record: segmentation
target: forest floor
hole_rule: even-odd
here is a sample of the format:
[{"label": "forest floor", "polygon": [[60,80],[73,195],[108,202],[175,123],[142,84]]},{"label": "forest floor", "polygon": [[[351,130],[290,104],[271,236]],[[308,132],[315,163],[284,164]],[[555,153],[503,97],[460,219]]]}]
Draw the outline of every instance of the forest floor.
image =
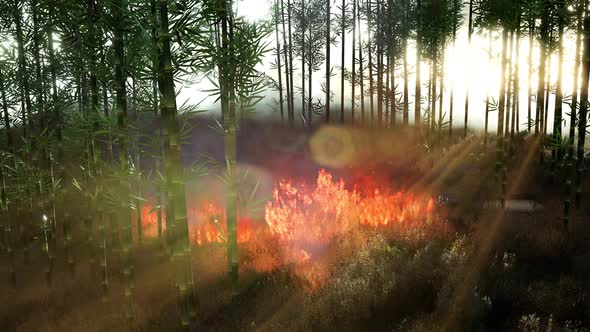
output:
[{"label": "forest floor", "polygon": [[[447,142],[444,138],[431,147],[425,144],[421,135],[384,134],[376,138],[363,132],[352,131],[353,158],[343,147],[340,154],[332,154],[342,132],[338,131],[326,140],[293,131],[291,137],[264,148],[253,148],[251,161],[280,179],[292,169],[299,176],[313,176],[320,167],[331,169],[336,177],[349,175],[356,168],[370,169],[391,186],[426,189],[444,200],[440,210],[449,226],[447,233],[411,241],[375,231],[361,229],[335,238],[319,260],[331,266],[324,282],[312,285],[289,264],[265,273],[246,269],[241,271],[237,292],[233,293],[225,276],[226,258],[223,250],[215,245],[193,246],[192,263],[196,302],[191,331],[442,331],[588,331],[590,324],[590,221],[588,214],[589,194],[566,229],[563,223],[563,178],[551,173],[549,162],[540,163],[534,138],[516,137],[507,164],[507,199],[533,200],[543,206],[538,210],[519,212],[484,207],[485,203],[500,198],[500,184],[496,176],[493,140],[485,149],[479,136]],[[18,250],[16,259],[17,287],[11,287],[5,254],[0,259],[0,331],[174,331],[178,325],[179,315],[174,284],[174,265],[163,252],[157,239],[147,239],[133,247],[133,288],[131,302],[123,297],[120,251],[109,247],[109,290],[105,299],[102,295],[97,252],[86,241],[84,228],[79,223],[72,235],[76,271],[70,270],[64,259],[64,249],[59,241],[51,286],[45,280],[46,261],[40,240],[33,241],[28,259]],[[345,169],[329,162],[342,158],[350,164]],[[81,217],[85,211],[79,207],[74,215]],[[590,179],[586,176],[585,187],[590,188]],[[297,166],[285,167],[297,160]]]}]

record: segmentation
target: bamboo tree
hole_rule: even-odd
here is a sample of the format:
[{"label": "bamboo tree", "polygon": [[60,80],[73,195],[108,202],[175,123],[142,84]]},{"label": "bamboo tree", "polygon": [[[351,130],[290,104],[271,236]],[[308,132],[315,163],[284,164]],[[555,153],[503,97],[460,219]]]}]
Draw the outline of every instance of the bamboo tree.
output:
[{"label": "bamboo tree", "polygon": [[[165,157],[164,162],[167,183],[166,198],[166,219],[167,233],[170,232],[173,257],[177,269],[176,284],[181,312],[181,326],[186,329],[190,323],[192,284],[192,276],[190,266],[190,250],[185,190],[182,180],[183,174],[179,126],[177,118],[178,109],[177,108],[174,81],[174,69],[172,61],[168,11],[168,0],[160,0],[160,42],[161,48],[160,57],[160,82],[159,87],[161,98],[161,114],[165,126],[164,153]],[[232,116],[231,112],[224,117],[228,121]]]},{"label": "bamboo tree", "polygon": [[330,14],[331,6],[331,0],[326,0],[326,72],[325,76],[326,84],[325,108],[326,112],[326,122],[330,123],[330,104],[331,94],[330,85],[331,71],[330,60],[331,38],[330,28],[331,24],[331,18]]},{"label": "bamboo tree", "polygon": [[288,18],[289,40],[289,64],[290,74],[289,78],[290,82],[290,96],[288,97],[288,101],[290,104],[290,111],[289,122],[291,126],[294,126],[294,116],[295,112],[294,107],[294,78],[293,55],[293,44],[292,35],[293,37],[292,28],[292,1],[288,0]]},{"label": "bamboo tree", "polygon": [[508,136],[510,132],[511,109],[512,93],[512,89],[513,83],[512,85],[513,67],[512,69],[514,46],[514,31],[511,29],[509,37],[509,48],[508,55],[509,53],[507,65],[508,67],[507,71],[508,71],[506,83],[506,95],[505,100],[506,104],[505,109],[505,122],[504,135]]},{"label": "bamboo tree", "polygon": [[422,38],[421,33],[422,20],[420,11],[422,11],[421,0],[417,0],[417,17],[416,42],[416,76],[414,101],[415,107],[415,126],[420,127],[421,123],[421,60],[422,49],[421,38]]},{"label": "bamboo tree", "polygon": [[407,54],[408,46],[407,42],[409,37],[409,21],[408,14],[410,10],[409,5],[410,0],[403,0],[403,8],[401,36],[402,41],[403,63],[403,78],[404,82],[403,99],[403,123],[406,127],[409,123],[409,92],[408,67]]},{"label": "bamboo tree", "polygon": [[358,7],[358,13],[357,17],[359,29],[358,28],[359,46],[359,65],[360,87],[360,97],[361,119],[361,125],[365,125],[365,102],[364,79],[364,71],[363,64],[364,66],[363,57],[363,40],[361,34],[361,13],[360,0],[359,0]]},{"label": "bamboo tree", "polygon": [[515,58],[514,69],[513,90],[513,107],[511,125],[512,123],[510,132],[512,137],[514,136],[515,132],[519,132],[520,96],[520,76],[519,72],[520,54],[520,39],[521,19],[521,15],[519,12],[518,17],[516,35]]},{"label": "bamboo tree", "polygon": [[20,83],[21,93],[21,101],[22,123],[23,135],[26,139],[28,135],[27,128],[27,123],[32,120],[32,112],[28,77],[27,73],[26,58],[24,43],[25,43],[22,28],[22,18],[20,0],[14,0],[14,5],[12,9],[13,13],[13,19],[15,23],[16,31],[16,39],[18,51],[18,75]]},{"label": "bamboo tree", "polygon": [[345,74],[345,56],[346,24],[346,9],[347,7],[346,0],[342,0],[341,11],[341,52],[342,50],[341,57],[341,85],[340,114],[340,119],[343,124],[344,122],[344,90],[345,84],[344,86]]},{"label": "bamboo tree", "polygon": [[[484,131],[484,146],[487,146],[488,136],[489,115],[490,109],[490,102],[489,83],[488,81],[487,86],[488,88],[486,92],[486,106],[485,110]],[[491,63],[492,59],[492,29],[489,29],[488,32],[489,36],[488,51],[488,63]]]},{"label": "bamboo tree", "polygon": [[275,0],[275,30],[276,48],[277,62],[277,66],[279,97],[279,106],[280,110],[281,122],[285,121],[284,120],[284,111],[283,88],[282,77],[281,54],[281,47],[279,35],[279,9],[278,0]]},{"label": "bamboo tree", "polygon": [[355,90],[356,90],[356,46],[356,30],[357,22],[356,24],[357,10],[357,0],[352,0],[353,4],[352,21],[352,66],[351,89],[351,124],[354,125],[355,118],[356,96]]},{"label": "bamboo tree", "polygon": [[[123,12],[126,8],[123,0],[115,0],[112,9],[115,24],[113,36],[114,56],[114,79],[116,99],[115,105],[117,117],[117,125],[119,132],[119,162],[122,176],[127,176],[129,167],[128,160],[128,133],[127,126],[128,112],[126,82],[125,61],[124,27]],[[132,285],[132,273],[133,269],[131,257],[132,233],[129,194],[129,185],[123,182],[121,187],[123,200],[121,214],[123,275],[124,281],[124,296],[127,303],[126,316],[128,320],[132,320],[131,303],[133,286]]]},{"label": "bamboo tree", "polygon": [[540,32],[540,57],[538,75],[537,97],[536,106],[536,112],[535,133],[541,132],[544,133],[543,122],[544,115],[545,95],[545,67],[547,59],[547,50],[546,41],[548,38],[548,25],[547,18],[544,14],[541,19]]},{"label": "bamboo tree", "polygon": [[285,20],[286,14],[284,8],[284,2],[285,1],[281,0],[281,10],[282,24],[284,52],[285,70],[286,91],[287,99],[287,116],[290,122],[291,115],[293,111],[290,101],[291,92],[293,88],[292,85],[292,80],[290,77],[293,71],[290,69],[292,65],[289,61],[289,56],[288,49],[291,49],[292,45],[287,43],[287,39],[286,18]]},{"label": "bamboo tree", "polygon": [[[301,28],[301,69],[302,85],[301,108],[301,115],[304,125],[308,125],[310,121],[306,120],[305,109],[305,63],[306,59],[305,52],[305,29],[306,25],[305,18],[305,0],[302,0],[301,5],[301,24],[300,22]],[[309,92],[310,97],[311,99],[311,90]]]},{"label": "bamboo tree", "polygon": [[497,174],[501,183],[501,207],[503,210],[505,206],[506,180],[505,173],[506,171],[504,161],[504,118],[505,104],[506,74],[507,60],[506,56],[507,50],[508,28],[504,27],[502,31],[502,47],[501,66],[500,70],[501,74],[500,83],[500,87],[498,107],[498,116],[497,137],[496,152],[497,156],[496,158]]},{"label": "bamboo tree", "polygon": [[583,22],[585,10],[588,6],[588,0],[579,0],[576,12],[577,17],[576,36],[576,43],[574,59],[574,66],[573,89],[571,101],[569,138],[572,142],[569,149],[569,153],[573,156],[574,150],[573,139],[575,135],[576,114],[578,107],[578,97],[580,69],[580,57],[583,29]]},{"label": "bamboo tree", "polygon": [[368,38],[367,42],[368,60],[369,84],[370,109],[370,125],[373,126],[374,124],[374,88],[373,65],[373,58],[372,54],[373,50],[372,45],[372,31],[373,27],[372,22],[372,4],[371,0],[368,0],[366,11],[367,21],[367,30]]},{"label": "bamboo tree", "polygon": [[[473,28],[473,0],[469,0],[468,25],[468,47],[467,45],[468,53],[468,61],[467,65],[469,69],[471,66],[471,55],[470,57],[471,44]],[[466,87],[465,103],[464,124],[464,137],[468,136],[467,135],[468,118],[469,106],[469,91],[470,81],[468,76]]]},{"label": "bamboo tree", "polygon": [[580,111],[578,125],[578,135],[576,169],[576,190],[575,201],[576,209],[582,208],[583,177],[585,169],[585,139],[587,127],[588,101],[588,84],[590,73],[590,16],[587,15],[584,19],[584,46],[582,68],[582,78],[580,100]]},{"label": "bamboo tree", "polygon": [[[556,85],[556,92],[554,112],[554,122],[553,135],[554,139],[561,139],[562,133],[562,112],[563,94],[562,90],[563,64],[563,46],[564,28],[563,9],[565,8],[560,8],[558,28],[558,69]],[[554,150],[554,161],[561,157],[561,151],[559,146],[558,150]]]}]

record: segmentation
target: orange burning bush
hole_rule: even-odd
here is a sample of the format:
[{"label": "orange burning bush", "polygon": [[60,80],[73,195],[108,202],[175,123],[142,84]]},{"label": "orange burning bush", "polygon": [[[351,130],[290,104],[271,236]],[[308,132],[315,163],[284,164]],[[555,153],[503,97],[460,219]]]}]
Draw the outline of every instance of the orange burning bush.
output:
[{"label": "orange burning bush", "polygon": [[[292,181],[282,180],[276,185],[272,193],[272,198],[265,206],[264,222],[242,218],[238,219],[238,238],[241,269],[250,269],[260,272],[268,272],[287,266],[291,266],[293,272],[314,287],[322,283],[330,272],[330,266],[346,255],[353,254],[355,249],[368,241],[372,233],[378,232],[386,238],[394,238],[399,241],[426,241],[449,234],[448,224],[435,213],[434,201],[430,195],[389,189],[384,177],[361,175],[347,185],[344,180],[334,180],[331,174],[321,169],[314,184],[310,185],[303,182],[296,184]],[[200,246],[215,244],[224,246],[226,242],[226,223],[225,210],[211,200],[189,205],[189,219],[198,222],[190,227],[191,242]],[[153,227],[153,217],[145,218],[146,226]]]}]

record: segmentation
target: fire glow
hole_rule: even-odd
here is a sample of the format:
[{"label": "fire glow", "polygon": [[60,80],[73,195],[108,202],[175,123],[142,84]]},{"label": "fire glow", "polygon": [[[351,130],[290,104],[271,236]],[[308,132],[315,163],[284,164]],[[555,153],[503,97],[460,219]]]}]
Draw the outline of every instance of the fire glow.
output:
[{"label": "fire glow", "polygon": [[[345,237],[352,232],[377,231],[390,238],[413,240],[427,240],[448,232],[448,225],[436,212],[433,198],[429,195],[400,190],[396,191],[389,189],[383,180],[376,177],[362,176],[348,185],[344,180],[334,180],[331,174],[321,169],[314,184],[296,183],[291,180],[282,180],[274,186],[271,200],[266,203],[264,211],[264,222],[250,220],[249,218],[240,218],[238,222],[238,240],[242,265],[242,269],[251,269],[261,272],[268,272],[289,264],[298,268],[313,265],[336,239]],[[213,244],[224,246],[226,242],[226,229],[225,210],[221,206],[210,201],[189,205],[189,220],[197,220],[198,224],[190,226],[191,242],[199,246],[207,246]],[[145,215],[146,227],[153,227],[153,216]]]}]

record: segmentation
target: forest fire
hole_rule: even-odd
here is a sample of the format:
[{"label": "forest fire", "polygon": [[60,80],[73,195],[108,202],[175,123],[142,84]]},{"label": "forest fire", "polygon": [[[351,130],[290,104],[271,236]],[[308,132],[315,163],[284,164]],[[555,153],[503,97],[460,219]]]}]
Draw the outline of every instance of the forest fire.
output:
[{"label": "forest fire", "polygon": [[[293,265],[297,268],[318,260],[335,239],[342,238],[353,232],[364,234],[368,231],[377,231],[389,237],[410,240],[427,240],[432,237],[448,233],[447,225],[435,213],[433,198],[428,195],[404,191],[394,191],[388,188],[383,180],[375,176],[359,176],[349,184],[342,179],[336,181],[328,171],[320,170],[315,183],[296,182],[291,180],[282,180],[274,187],[271,200],[266,203],[264,211],[264,222],[241,217],[238,222],[238,242],[242,259],[242,268],[265,272],[287,265]],[[191,242],[199,247],[214,244],[223,246],[226,242],[226,225],[225,210],[222,205],[209,200],[195,203],[188,208],[189,220],[194,220],[189,229]],[[156,237],[156,213],[145,205],[142,209],[144,236]]]}]

